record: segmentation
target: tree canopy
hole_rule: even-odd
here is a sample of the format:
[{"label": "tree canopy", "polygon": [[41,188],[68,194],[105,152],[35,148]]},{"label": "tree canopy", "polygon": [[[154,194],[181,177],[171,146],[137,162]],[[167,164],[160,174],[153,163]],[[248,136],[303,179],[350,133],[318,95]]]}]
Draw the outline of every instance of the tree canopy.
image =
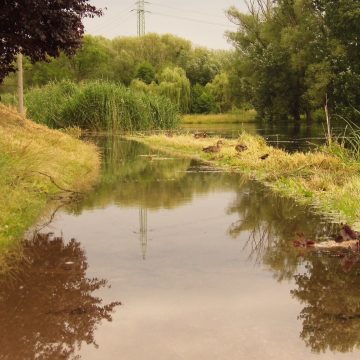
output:
[{"label": "tree canopy", "polygon": [[238,26],[238,31],[227,34],[237,49],[237,83],[243,85],[244,90],[239,93],[248,93],[252,103],[262,117],[273,118],[290,116],[298,121],[304,113],[310,121],[314,111],[322,108],[329,98],[329,107],[338,114],[352,115],[347,117],[354,119],[355,114],[351,109],[360,107],[360,69],[358,60],[360,53],[360,5],[359,1],[347,0],[250,0],[248,13],[242,13],[233,7],[228,12],[229,19]]},{"label": "tree canopy", "polygon": [[10,72],[15,71],[14,62],[16,55],[20,52],[29,57],[32,62],[46,60],[50,57],[58,57],[61,51],[68,55],[73,55],[77,49],[81,46],[81,39],[84,33],[84,26],[81,20],[86,17],[93,17],[102,15],[102,11],[91,5],[88,0],[58,0],[54,1],[42,0],[3,0],[0,5],[0,82],[2,82],[5,76]]}]

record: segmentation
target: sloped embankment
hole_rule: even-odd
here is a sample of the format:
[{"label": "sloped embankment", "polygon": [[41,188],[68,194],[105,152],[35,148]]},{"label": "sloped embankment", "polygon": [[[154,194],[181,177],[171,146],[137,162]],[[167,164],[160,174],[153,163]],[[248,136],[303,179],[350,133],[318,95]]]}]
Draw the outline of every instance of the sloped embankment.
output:
[{"label": "sloped embankment", "polygon": [[0,104],[0,232],[0,252],[5,246],[21,236],[26,229],[39,217],[49,200],[60,194],[67,194],[62,190],[69,189],[76,191],[84,191],[94,183],[98,175],[100,162],[99,154],[95,145],[83,142],[62,132],[49,129],[20,117],[12,110]]}]

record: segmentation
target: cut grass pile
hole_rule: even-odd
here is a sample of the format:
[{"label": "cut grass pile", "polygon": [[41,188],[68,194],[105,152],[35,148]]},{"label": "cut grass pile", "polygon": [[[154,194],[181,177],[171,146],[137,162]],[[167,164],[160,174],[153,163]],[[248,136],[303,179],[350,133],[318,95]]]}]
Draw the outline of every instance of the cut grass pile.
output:
[{"label": "cut grass pile", "polygon": [[196,114],[184,115],[181,122],[184,124],[207,124],[211,123],[212,124],[238,123],[254,121],[257,114],[255,110],[244,110],[237,113],[223,114]]},{"label": "cut grass pile", "polygon": [[[14,244],[23,234],[40,216],[49,200],[62,193],[58,186],[76,191],[84,191],[92,185],[98,176],[100,161],[98,150],[94,145],[80,141],[62,132],[48,129],[44,126],[36,124],[20,117],[11,109],[0,104],[0,203],[0,266],[2,255],[9,245]],[[49,179],[50,175],[54,182]]]},{"label": "cut grass pile", "polygon": [[[249,176],[249,178],[257,180],[285,196],[293,198],[300,203],[312,206],[319,212],[327,216],[332,220],[346,222],[360,230],[360,163],[343,148],[338,145],[320,148],[316,151],[304,153],[299,152],[290,154],[282,150],[267,145],[263,138],[243,133],[238,140],[222,140],[224,144],[220,153],[203,153],[202,148],[211,145],[215,145],[219,138],[194,139],[192,135],[185,135],[170,137],[163,135],[156,135],[144,137],[136,137],[135,140],[154,148],[178,155],[192,157],[207,161],[231,171],[238,171]],[[235,146],[239,142],[249,149],[241,153],[236,153]],[[260,156],[269,154],[266,160],[261,160]]]}]

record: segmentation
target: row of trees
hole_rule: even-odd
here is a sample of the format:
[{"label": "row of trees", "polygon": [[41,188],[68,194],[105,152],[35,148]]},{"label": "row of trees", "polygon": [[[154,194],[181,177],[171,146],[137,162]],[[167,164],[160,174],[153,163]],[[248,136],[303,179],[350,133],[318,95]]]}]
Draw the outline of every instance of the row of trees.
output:
[{"label": "row of trees", "polygon": [[[178,104],[182,112],[206,113],[211,112],[227,111],[231,109],[232,103],[227,93],[228,77],[225,70],[230,65],[231,55],[229,51],[215,51],[200,47],[194,47],[190,41],[169,34],[165,35],[149,34],[143,37],[120,37],[110,40],[103,37],[85,36],[81,48],[74,57],[69,57],[63,53],[58,57],[48,62],[40,62],[33,64],[27,59],[25,65],[25,79],[27,87],[44,85],[51,81],[67,79],[77,82],[98,79],[104,79],[130,86],[149,92],[165,95]],[[13,90],[15,85],[15,78],[12,74],[6,80],[1,89],[2,92],[9,92]]]},{"label": "row of trees", "polygon": [[[56,43],[44,54],[41,50],[41,39],[49,38],[46,26],[40,22],[40,38],[32,36],[28,47],[37,51],[28,54],[31,60],[44,60],[47,55],[57,57],[48,62],[40,62],[33,64],[28,60],[26,66],[26,86],[43,85],[53,80],[68,79],[78,82],[97,79],[105,79],[143,90],[167,96],[179,105],[182,112],[204,113],[229,111],[234,107],[253,106],[262,118],[274,119],[291,117],[298,121],[303,115],[309,121],[318,116],[323,117],[325,105],[329,111],[353,120],[359,115],[360,101],[360,4],[359,0],[246,0],[248,10],[245,14],[232,7],[227,12],[229,19],[239,27],[237,31],[226,34],[235,47],[235,51],[214,51],[192,45],[190,41],[171,35],[149,34],[143,37],[120,37],[110,40],[102,37],[84,36],[81,48],[74,57],[69,57],[79,45],[83,27],[78,32],[69,34],[75,44],[64,47]],[[101,11],[89,6],[85,0],[78,0],[80,7],[75,7],[72,13],[65,12],[65,25],[80,24],[81,17],[101,15]],[[9,76],[1,87],[0,92],[13,91],[14,77]],[[5,19],[0,26],[8,26],[9,42],[13,40],[9,21]],[[18,47],[8,51],[13,54],[19,51]],[[22,0],[19,4],[26,5],[28,1]],[[54,18],[49,15],[51,25]],[[42,5],[45,0],[38,0]]]},{"label": "row of trees", "polygon": [[231,89],[237,92],[241,99],[250,101],[262,117],[273,118],[289,116],[298,121],[303,114],[310,120],[317,111],[327,105],[333,112],[353,119],[360,107],[360,2],[356,0],[248,0],[248,13],[242,13],[233,7],[228,10],[228,16],[232,22],[238,25],[238,31],[226,34],[236,47],[236,74],[231,79]]}]

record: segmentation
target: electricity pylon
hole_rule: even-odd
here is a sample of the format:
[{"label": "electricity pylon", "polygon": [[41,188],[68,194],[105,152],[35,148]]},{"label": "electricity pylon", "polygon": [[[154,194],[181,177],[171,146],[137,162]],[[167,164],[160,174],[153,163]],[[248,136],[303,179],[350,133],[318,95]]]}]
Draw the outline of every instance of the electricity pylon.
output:
[{"label": "electricity pylon", "polygon": [[148,233],[147,210],[146,208],[140,207],[139,210],[139,218],[140,232],[139,230],[140,238],[140,242],[143,260],[147,259],[146,258],[147,246],[148,240],[148,236],[147,238]]},{"label": "electricity pylon", "polygon": [[145,11],[145,4],[147,3],[149,3],[144,0],[139,0],[136,2],[137,8],[135,11],[137,12],[137,34],[139,37],[145,35],[145,13],[148,11]]}]

